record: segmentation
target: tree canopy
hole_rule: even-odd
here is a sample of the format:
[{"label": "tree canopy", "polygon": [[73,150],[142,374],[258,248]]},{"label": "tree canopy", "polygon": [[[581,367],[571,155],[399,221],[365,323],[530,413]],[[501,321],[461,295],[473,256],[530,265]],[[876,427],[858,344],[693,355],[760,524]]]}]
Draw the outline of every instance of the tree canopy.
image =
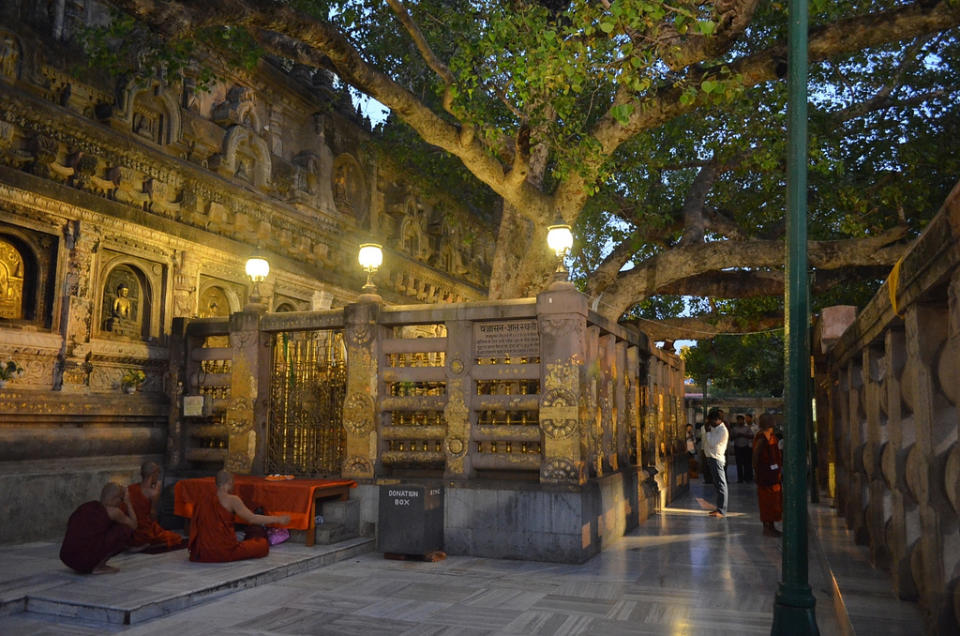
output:
[{"label": "tree canopy", "polygon": [[[171,47],[197,38],[228,47],[248,40],[267,53],[324,69],[390,108],[389,132],[412,148],[421,141],[456,159],[501,208],[490,296],[525,296],[541,289],[555,266],[545,246],[545,229],[559,217],[575,226],[574,271],[598,312],[610,317],[674,317],[662,332],[645,323],[653,338],[703,337],[716,332],[749,330],[772,322],[781,310],[784,213],[787,13],[785,3],[750,0],[569,0],[422,0],[418,2],[354,0],[106,0],[148,26]],[[959,0],[816,0],[811,4],[810,58],[809,261],[815,272],[813,293],[869,289],[899,257],[960,176],[960,156],[948,140],[960,138],[958,32]],[[678,297],[692,296],[695,316],[677,319]]]}]

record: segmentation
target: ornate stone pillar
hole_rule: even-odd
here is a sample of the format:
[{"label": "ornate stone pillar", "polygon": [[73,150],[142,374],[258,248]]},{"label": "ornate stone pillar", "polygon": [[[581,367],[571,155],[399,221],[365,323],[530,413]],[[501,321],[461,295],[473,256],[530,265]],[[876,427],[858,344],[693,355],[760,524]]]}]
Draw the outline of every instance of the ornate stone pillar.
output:
[{"label": "ornate stone pillar", "polygon": [[269,394],[270,338],[260,331],[260,314],[253,311],[232,313],[229,324],[230,332],[229,337],[232,355],[230,404],[227,417],[228,435],[228,453],[225,468],[233,472],[244,474],[262,474],[266,449],[266,425]]},{"label": "ornate stone pillar", "polygon": [[347,305],[344,310],[345,339],[347,351],[347,385],[343,411],[343,420],[346,436],[342,474],[344,478],[361,479],[374,479],[378,460],[379,437],[376,419],[379,381],[379,366],[382,362],[380,352],[380,327],[378,322],[381,306],[379,302],[368,301]]},{"label": "ornate stone pillar", "polygon": [[94,262],[99,243],[99,237],[92,226],[76,221],[69,221],[64,230],[64,245],[66,249],[67,270],[62,291],[62,310],[60,328],[64,343],[54,384],[65,392],[88,392],[92,365],[87,358],[90,353],[89,343],[91,336],[92,323],[97,318],[93,317],[96,280]]},{"label": "ornate stone pillar", "polygon": [[586,462],[589,456],[587,445],[587,427],[592,426],[594,413],[581,410],[582,393],[586,388],[586,375],[584,370],[587,307],[586,298],[574,289],[542,292],[537,298],[537,310],[540,336],[542,385],[540,394],[539,421],[543,439],[540,483],[559,483],[584,484],[588,478]]}]

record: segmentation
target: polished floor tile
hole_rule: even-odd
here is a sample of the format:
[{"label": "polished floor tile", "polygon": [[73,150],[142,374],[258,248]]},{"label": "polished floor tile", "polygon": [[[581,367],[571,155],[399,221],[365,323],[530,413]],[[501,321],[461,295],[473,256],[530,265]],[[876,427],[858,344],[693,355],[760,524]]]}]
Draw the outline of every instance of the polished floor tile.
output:
[{"label": "polished floor tile", "polygon": [[[343,634],[347,635],[500,636],[524,634],[563,635],[739,636],[769,633],[782,556],[780,541],[762,536],[753,487],[731,483],[731,514],[720,520],[705,515],[714,496],[710,488],[696,482],[688,494],[583,565],[572,565],[453,556],[435,563],[384,560],[379,553],[359,553],[344,560],[251,587],[129,627],[19,613],[0,617],[2,635],[123,633],[143,636]],[[92,578],[73,575],[54,563],[41,572],[51,546],[33,545],[9,550],[13,570],[0,574],[0,603],[15,596],[17,586],[30,586],[46,597],[63,586],[63,597],[118,604],[130,602],[140,589],[159,598],[233,577],[256,576],[258,564],[200,565],[169,557],[144,561],[131,554],[117,562],[126,574]],[[871,569],[832,511],[823,507],[811,511],[813,528],[823,528],[823,550],[830,559],[841,558],[837,579],[849,588],[850,619],[860,633],[917,634],[917,606],[893,600],[887,576]],[[823,636],[839,633],[829,597],[829,577],[816,568],[813,558],[811,582],[818,601],[817,614]],[[276,550],[277,563],[297,563],[295,551]],[[898,630],[912,624],[913,632]]]}]

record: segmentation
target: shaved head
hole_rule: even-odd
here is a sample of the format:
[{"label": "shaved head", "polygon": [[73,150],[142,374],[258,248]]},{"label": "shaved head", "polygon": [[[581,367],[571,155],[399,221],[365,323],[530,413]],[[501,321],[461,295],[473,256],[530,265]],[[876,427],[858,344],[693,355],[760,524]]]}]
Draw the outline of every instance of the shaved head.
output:
[{"label": "shaved head", "polygon": [[151,461],[146,461],[141,466],[140,473],[142,479],[146,479],[152,476],[159,474],[160,470],[160,466],[155,462]]},{"label": "shaved head", "polygon": [[122,499],[123,488],[118,484],[114,482],[108,482],[102,487],[100,498],[100,502],[105,505],[109,503],[118,497]]},{"label": "shaved head", "polygon": [[233,477],[232,473],[226,470],[221,470],[216,473],[215,482],[218,488],[222,486],[233,482]]},{"label": "shaved head", "polygon": [[761,430],[763,430],[774,427],[775,419],[773,415],[769,413],[764,413],[760,415],[758,423]]}]

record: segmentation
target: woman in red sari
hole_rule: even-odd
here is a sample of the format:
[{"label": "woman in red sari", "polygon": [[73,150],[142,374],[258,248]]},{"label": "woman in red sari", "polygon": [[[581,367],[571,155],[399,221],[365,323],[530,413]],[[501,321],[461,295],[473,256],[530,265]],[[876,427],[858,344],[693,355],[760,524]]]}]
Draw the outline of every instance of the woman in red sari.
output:
[{"label": "woman in red sari", "polygon": [[765,413],[759,417],[760,431],[754,439],[752,460],[754,473],[758,487],[758,502],[761,520],[763,524],[763,536],[779,537],[783,534],[774,526],[775,522],[782,520],[782,455],[777,437],[774,432],[774,419],[771,414]]}]

